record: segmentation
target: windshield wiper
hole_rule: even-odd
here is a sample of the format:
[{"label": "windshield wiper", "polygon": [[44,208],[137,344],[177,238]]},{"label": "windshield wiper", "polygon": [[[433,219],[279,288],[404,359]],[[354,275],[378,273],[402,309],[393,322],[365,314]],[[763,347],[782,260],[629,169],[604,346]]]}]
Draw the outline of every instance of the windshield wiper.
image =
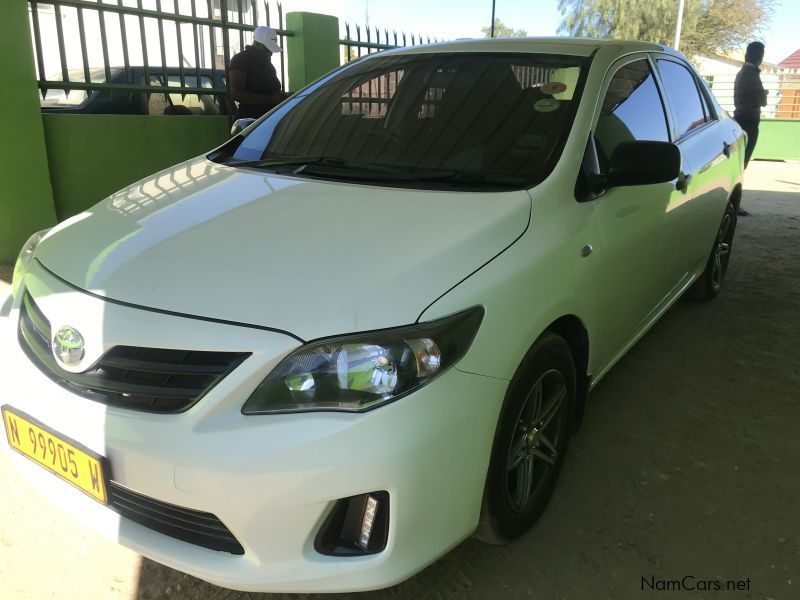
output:
[{"label": "windshield wiper", "polygon": [[279,167],[296,167],[290,172],[295,175],[306,175],[363,181],[390,182],[438,181],[463,185],[486,185],[513,188],[524,188],[528,184],[523,178],[499,174],[450,170],[408,171],[381,165],[356,165],[339,158],[320,155],[314,156],[283,156],[257,160],[235,161],[223,163],[228,166],[272,169]]},{"label": "windshield wiper", "polygon": [[301,166],[322,162],[330,163],[332,165],[345,164],[344,160],[330,157],[320,156],[283,156],[264,159],[231,161],[223,163],[227,166],[236,167],[269,168],[272,167],[300,165]]},{"label": "windshield wiper", "polygon": [[369,181],[410,181],[436,179],[445,176],[450,176],[452,172],[446,171],[409,172],[386,167],[353,165],[342,162],[340,163],[317,162],[304,165],[292,172],[297,175],[307,174],[314,176],[330,177],[340,179],[349,179]]},{"label": "windshield wiper", "polygon": [[523,178],[499,174],[448,170],[406,171],[382,167],[350,165],[343,162],[331,164],[324,162],[310,163],[299,168],[292,172],[297,175],[304,174],[352,180],[384,182],[442,182],[467,186],[490,186],[519,189],[527,187],[527,181]]}]

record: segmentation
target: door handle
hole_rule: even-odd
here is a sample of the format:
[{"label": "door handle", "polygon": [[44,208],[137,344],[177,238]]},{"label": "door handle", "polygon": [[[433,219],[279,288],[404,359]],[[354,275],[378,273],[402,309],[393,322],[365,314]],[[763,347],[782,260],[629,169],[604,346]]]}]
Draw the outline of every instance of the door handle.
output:
[{"label": "door handle", "polygon": [[732,145],[727,143],[728,142],[723,141],[723,153],[726,157],[730,157],[731,153]]},{"label": "door handle", "polygon": [[688,190],[688,186],[691,179],[691,175],[681,172],[679,176],[675,185],[676,189],[684,193]]}]

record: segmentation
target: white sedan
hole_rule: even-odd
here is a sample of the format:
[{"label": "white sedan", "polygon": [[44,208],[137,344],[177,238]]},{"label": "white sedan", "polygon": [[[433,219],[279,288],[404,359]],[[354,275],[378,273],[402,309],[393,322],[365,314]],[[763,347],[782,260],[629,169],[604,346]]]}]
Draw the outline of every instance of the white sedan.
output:
[{"label": "white sedan", "polygon": [[2,322],[2,408],[8,454],[33,485],[63,509],[141,554],[216,584],[248,591],[335,592],[386,587],[406,579],[473,534],[489,542],[504,543],[528,531],[547,504],[590,389],[686,290],[705,300],[719,293],[728,264],[741,194],[744,136],[680,53],[650,43],[555,39],[518,39],[458,42],[382,52],[348,64],[297,93],[215,151],[138,182],[52,229],[32,236],[19,257]]}]

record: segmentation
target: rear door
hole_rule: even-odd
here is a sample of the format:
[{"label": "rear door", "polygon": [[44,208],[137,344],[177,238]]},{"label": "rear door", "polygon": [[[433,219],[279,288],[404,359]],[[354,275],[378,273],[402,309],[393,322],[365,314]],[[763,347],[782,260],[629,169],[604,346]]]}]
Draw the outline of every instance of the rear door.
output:
[{"label": "rear door", "polygon": [[733,140],[725,139],[731,133],[721,124],[713,106],[692,68],[675,57],[656,54],[655,61],[670,114],[672,136],[681,150],[683,175],[684,199],[677,211],[674,250],[683,257],[685,271],[695,273],[702,269],[710,254],[717,229],[721,221],[726,203],[731,191],[729,174]]}]

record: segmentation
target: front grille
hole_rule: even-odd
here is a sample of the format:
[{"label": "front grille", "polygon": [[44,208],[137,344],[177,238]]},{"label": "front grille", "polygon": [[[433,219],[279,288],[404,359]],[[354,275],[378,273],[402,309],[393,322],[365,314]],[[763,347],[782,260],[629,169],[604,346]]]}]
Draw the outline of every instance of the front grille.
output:
[{"label": "front grille", "polygon": [[51,353],[51,326],[30,295],[24,293],[19,324],[19,342],[34,363],[53,380],[70,390],[84,397],[110,405],[148,412],[173,413],[186,410],[248,357],[250,353],[198,351],[124,346],[117,346],[111,349],[89,370],[82,373],[71,373],[60,368]]},{"label": "front grille", "polygon": [[223,551],[236,555],[244,555],[244,549],[226,526],[213,514],[185,508],[150,498],[128,489],[112,481],[109,485],[110,508],[122,516],[155,531],[182,541],[214,550]]}]

